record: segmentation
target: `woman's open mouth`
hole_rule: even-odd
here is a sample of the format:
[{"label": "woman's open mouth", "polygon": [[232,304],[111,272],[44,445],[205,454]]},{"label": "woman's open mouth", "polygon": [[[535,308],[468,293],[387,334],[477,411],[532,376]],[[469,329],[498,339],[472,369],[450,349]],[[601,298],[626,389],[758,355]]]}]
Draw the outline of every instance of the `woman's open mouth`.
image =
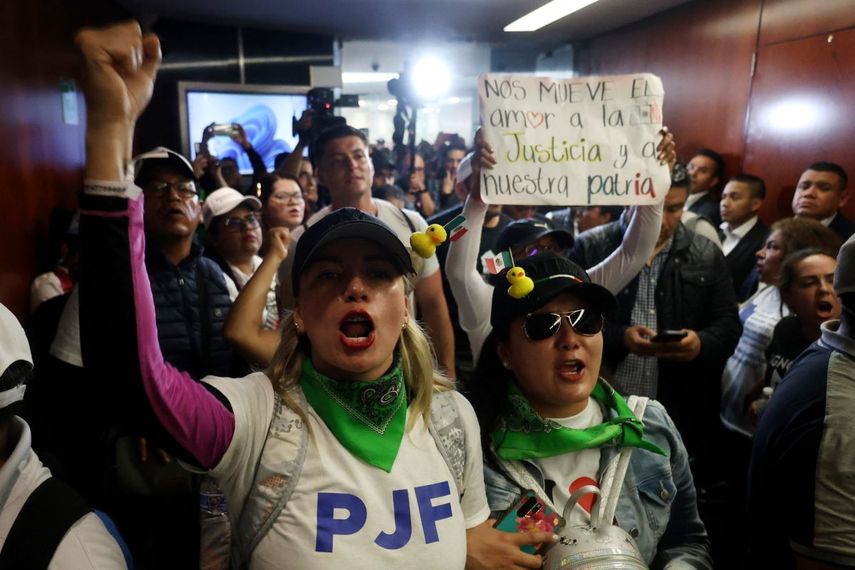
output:
[{"label": "woman's open mouth", "polygon": [[373,343],[375,339],[374,324],[368,312],[355,310],[347,313],[340,322],[339,335],[340,341],[345,347],[355,349],[364,349],[370,347]]},{"label": "woman's open mouth", "polygon": [[573,382],[579,381],[583,378],[586,365],[580,360],[572,359],[561,362],[557,368],[558,375],[563,379]]},{"label": "woman's open mouth", "polygon": [[833,318],[834,314],[834,304],[828,301],[820,301],[815,304],[815,309],[817,316],[827,319]]}]

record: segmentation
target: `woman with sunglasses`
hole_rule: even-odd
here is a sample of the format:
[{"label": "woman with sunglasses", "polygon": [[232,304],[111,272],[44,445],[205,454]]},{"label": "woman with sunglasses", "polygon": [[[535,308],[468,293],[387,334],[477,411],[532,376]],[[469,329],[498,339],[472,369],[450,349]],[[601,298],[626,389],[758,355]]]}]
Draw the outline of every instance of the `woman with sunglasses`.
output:
[{"label": "woman with sunglasses", "polygon": [[[492,287],[477,271],[478,247],[487,206],[480,197],[480,168],[492,168],[496,163],[493,149],[483,138],[480,128],[475,137],[475,152],[458,169],[458,180],[465,180],[470,190],[462,211],[469,232],[465,237],[450,244],[445,266],[450,287],[457,303],[461,328],[467,333],[474,360],[478,359],[483,343],[491,331],[489,312]],[[662,204],[633,208],[630,212],[631,219],[620,247],[602,262],[589,269],[592,280],[615,292],[621,291],[639,271],[652,251],[659,233],[662,214]],[[662,139],[657,148],[658,158],[671,168],[677,160],[673,135],[663,128]],[[530,256],[543,248],[526,248],[531,243],[514,241],[503,248],[515,250],[515,260],[520,252]],[[564,244],[553,238],[547,247],[554,251]]]},{"label": "woman with sunglasses", "polygon": [[430,344],[410,314],[406,295],[413,262],[398,236],[378,219],[353,208],[340,208],[304,232],[295,251],[292,275],[296,307],[283,324],[281,342],[269,369],[237,379],[208,376],[200,383],[165,362],[158,345],[154,309],[147,276],[140,190],[125,180],[123,165],[130,153],[134,125],[151,94],[160,54],[158,39],[133,22],[77,33],[88,73],[85,91],[88,115],[86,181],[81,202],[85,275],[81,289],[81,337],[86,365],[127,420],[145,428],[165,448],[193,468],[211,472],[226,495],[238,568],[463,568],[477,552],[483,567],[497,568],[487,559],[499,551],[515,555],[521,545],[551,540],[547,532],[507,537],[489,526],[477,422],[471,406],[435,371]]},{"label": "woman with sunglasses", "polygon": [[[535,491],[562,512],[572,492],[586,485],[600,485],[602,474],[623,446],[635,447],[616,509],[616,524],[633,537],[646,563],[656,569],[672,563],[689,568],[711,568],[706,531],[697,511],[695,490],[685,447],[671,419],[659,402],[649,401],[642,418],[636,419],[621,396],[599,377],[603,343],[602,332],[604,316],[616,310],[616,298],[606,289],[593,283],[585,271],[562,256],[546,252],[516,262],[535,283],[532,292],[521,298],[512,297],[504,286],[493,290],[491,319],[493,330],[487,339],[472,378],[470,399],[479,418],[485,461],[485,482],[491,511],[495,516],[511,506],[522,490],[537,485]],[[567,526],[577,526],[588,522],[592,506],[584,499],[573,509]]]}]

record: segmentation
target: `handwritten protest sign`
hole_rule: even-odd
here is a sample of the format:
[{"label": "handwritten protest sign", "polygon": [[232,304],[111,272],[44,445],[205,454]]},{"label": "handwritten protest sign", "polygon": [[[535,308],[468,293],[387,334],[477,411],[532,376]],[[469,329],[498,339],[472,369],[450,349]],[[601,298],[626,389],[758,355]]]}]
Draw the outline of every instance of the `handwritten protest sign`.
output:
[{"label": "handwritten protest sign", "polygon": [[656,147],[661,139],[663,91],[661,80],[653,74],[555,79],[544,77],[488,74],[479,77],[481,122],[485,140],[494,147],[497,164],[494,169],[482,169],[481,194],[485,202],[501,204],[601,205],[648,204],[661,202],[670,185],[669,169],[658,162]]}]

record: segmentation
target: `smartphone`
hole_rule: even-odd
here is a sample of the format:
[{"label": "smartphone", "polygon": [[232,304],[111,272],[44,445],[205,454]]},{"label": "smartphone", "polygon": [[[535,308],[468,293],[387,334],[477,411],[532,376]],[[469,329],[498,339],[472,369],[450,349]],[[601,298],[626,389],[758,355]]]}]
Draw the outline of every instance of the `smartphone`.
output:
[{"label": "smartphone", "polygon": [[677,330],[666,330],[658,332],[654,337],[650,338],[651,342],[670,342],[679,341],[685,338],[689,334],[685,331]]},{"label": "smartphone", "polygon": [[[552,509],[532,490],[525,490],[509,509],[502,514],[495,525],[496,529],[507,532],[528,532],[534,530],[538,530],[556,534],[565,527],[565,522],[564,518]],[[520,548],[526,553],[535,554],[543,545],[525,545]]]},{"label": "smartphone", "polygon": [[237,133],[237,125],[234,123],[216,123],[211,126],[212,134],[215,136],[231,136],[232,134]]}]

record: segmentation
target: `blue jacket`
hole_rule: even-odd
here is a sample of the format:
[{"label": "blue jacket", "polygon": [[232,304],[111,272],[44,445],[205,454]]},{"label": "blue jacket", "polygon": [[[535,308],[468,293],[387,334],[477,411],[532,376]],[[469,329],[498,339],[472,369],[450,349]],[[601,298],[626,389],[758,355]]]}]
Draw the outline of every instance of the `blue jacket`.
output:
[{"label": "blue jacket", "polygon": [[[655,401],[650,401],[643,417],[645,438],[669,453],[667,458],[641,449],[633,450],[615,515],[618,525],[634,538],[643,557],[651,568],[668,568],[671,562],[674,568],[712,569],[706,530],[698,514],[695,489],[688,461],[688,456],[678,431],[662,405]],[[523,489],[506,474],[485,463],[485,482],[488,499],[493,517],[510,507]],[[601,448],[599,479],[610,462],[619,452],[620,447]],[[524,460],[523,464],[543,489],[544,475],[534,462]],[[608,419],[611,413],[604,409]]]},{"label": "blue jacket", "polygon": [[243,363],[235,354],[223,335],[224,323],[231,305],[231,301],[222,270],[214,261],[202,256],[202,250],[194,244],[190,254],[176,266],[169,262],[157,248],[148,246],[146,254],[146,265],[155,304],[158,338],[165,360],[197,379],[207,375],[233,376],[245,371]]}]

